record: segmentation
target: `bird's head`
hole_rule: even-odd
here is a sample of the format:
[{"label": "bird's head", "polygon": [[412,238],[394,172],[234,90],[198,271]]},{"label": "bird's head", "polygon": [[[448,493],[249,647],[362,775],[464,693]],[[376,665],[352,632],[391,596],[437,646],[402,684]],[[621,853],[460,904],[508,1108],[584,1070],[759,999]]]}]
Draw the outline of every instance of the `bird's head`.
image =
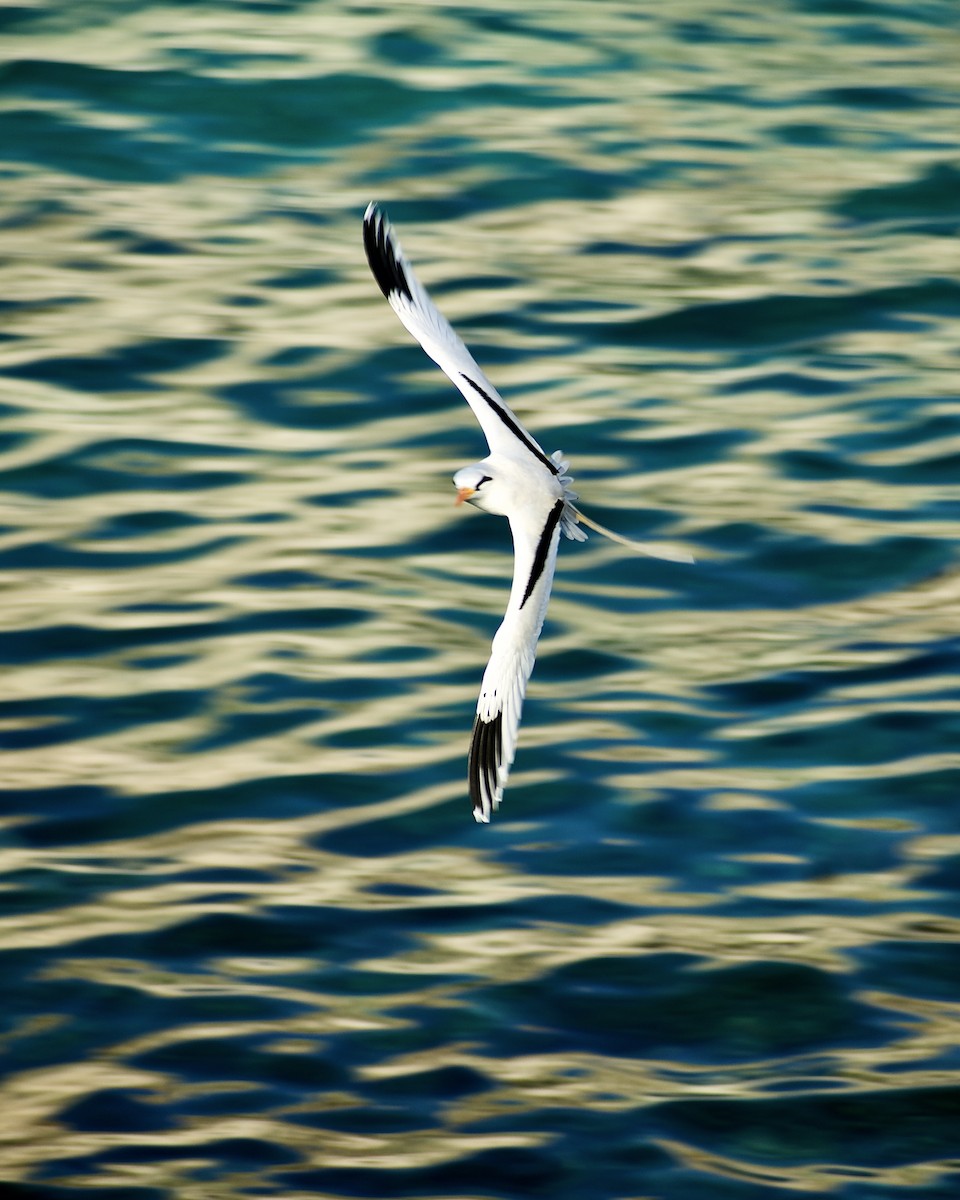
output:
[{"label": "bird's head", "polygon": [[489,511],[487,502],[490,498],[490,490],[496,478],[490,465],[481,463],[462,468],[453,477],[454,485],[457,489],[456,504],[467,502]]}]

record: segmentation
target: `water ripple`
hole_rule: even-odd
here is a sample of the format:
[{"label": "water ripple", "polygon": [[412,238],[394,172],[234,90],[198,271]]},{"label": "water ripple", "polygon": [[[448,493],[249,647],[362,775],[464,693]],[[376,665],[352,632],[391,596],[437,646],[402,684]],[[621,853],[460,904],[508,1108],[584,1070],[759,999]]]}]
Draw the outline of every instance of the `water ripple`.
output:
[{"label": "water ripple", "polygon": [[[946,240],[956,233],[956,23],[949,5],[801,0],[786,6],[619,5],[403,9],[227,1],[169,11],[142,3],[3,8],[6,96],[0,461],[2,863],[3,1065],[0,1178],[24,1196],[540,1196],[565,1198],[954,1195],[957,1189],[960,697],[956,547],[960,442],[955,400],[960,299]],[[585,509],[633,538],[681,540],[698,554],[695,567],[633,558],[600,539],[563,547],[511,784],[498,821],[482,831],[471,820],[463,775],[475,691],[509,587],[513,556],[505,524],[452,506],[450,475],[483,451],[471,413],[397,326],[363,264],[358,218],[371,197],[385,199],[419,270],[527,425],[570,454]]]}]

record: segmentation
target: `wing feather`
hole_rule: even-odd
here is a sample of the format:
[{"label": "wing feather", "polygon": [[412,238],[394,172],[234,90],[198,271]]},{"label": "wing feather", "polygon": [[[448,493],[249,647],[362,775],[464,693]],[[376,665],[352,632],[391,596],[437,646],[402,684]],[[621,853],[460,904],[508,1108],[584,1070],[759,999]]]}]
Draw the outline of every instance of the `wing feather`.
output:
[{"label": "wing feather", "polygon": [[471,800],[476,821],[488,823],[493,811],[499,806],[516,751],[520,718],[526,687],[535,662],[537,645],[550,596],[557,555],[564,501],[559,499],[543,514],[538,528],[525,513],[522,519],[511,519],[515,556],[514,576],[507,611],[493,640],[491,656],[483,676],[473,731],[468,767]]},{"label": "wing feather", "polygon": [[460,391],[472,409],[482,429],[491,452],[505,454],[515,458],[530,454],[556,476],[560,473],[557,463],[547,456],[532,435],[525,429],[481,370],[471,354],[416,277],[386,216],[376,203],[371,203],[365,213],[363,227],[364,247],[371,270],[384,295],[404,326]]}]

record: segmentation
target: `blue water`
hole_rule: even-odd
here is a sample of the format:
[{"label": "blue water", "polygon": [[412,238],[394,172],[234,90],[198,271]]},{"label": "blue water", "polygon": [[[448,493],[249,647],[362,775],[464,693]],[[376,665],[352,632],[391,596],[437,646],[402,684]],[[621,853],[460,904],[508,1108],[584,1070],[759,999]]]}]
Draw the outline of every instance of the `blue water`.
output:
[{"label": "blue water", "polygon": [[[504,5],[62,2],[2,8],[0,506],[2,816],[0,1180],[12,1196],[51,1198],[391,1197],[709,1200],[960,1196],[960,408],[958,7],[865,0]],[[475,826],[466,793],[466,752],[479,678],[508,592],[512,556],[505,522],[454,506],[450,475],[485,452],[471,413],[395,321],[363,262],[359,219],[371,198],[384,201],[421,276],[546,451],[565,450],[586,510],[629,536],[691,547],[696,567],[639,558],[601,539],[564,545],[506,802],[490,828]]]}]

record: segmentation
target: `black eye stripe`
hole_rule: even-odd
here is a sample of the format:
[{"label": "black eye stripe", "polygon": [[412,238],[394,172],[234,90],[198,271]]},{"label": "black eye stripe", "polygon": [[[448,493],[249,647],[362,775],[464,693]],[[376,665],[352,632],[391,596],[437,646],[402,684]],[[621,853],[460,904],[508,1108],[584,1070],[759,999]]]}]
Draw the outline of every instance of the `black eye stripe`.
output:
[{"label": "black eye stripe", "polygon": [[476,485],[477,490],[486,482],[490,482],[492,477],[483,475]]}]

